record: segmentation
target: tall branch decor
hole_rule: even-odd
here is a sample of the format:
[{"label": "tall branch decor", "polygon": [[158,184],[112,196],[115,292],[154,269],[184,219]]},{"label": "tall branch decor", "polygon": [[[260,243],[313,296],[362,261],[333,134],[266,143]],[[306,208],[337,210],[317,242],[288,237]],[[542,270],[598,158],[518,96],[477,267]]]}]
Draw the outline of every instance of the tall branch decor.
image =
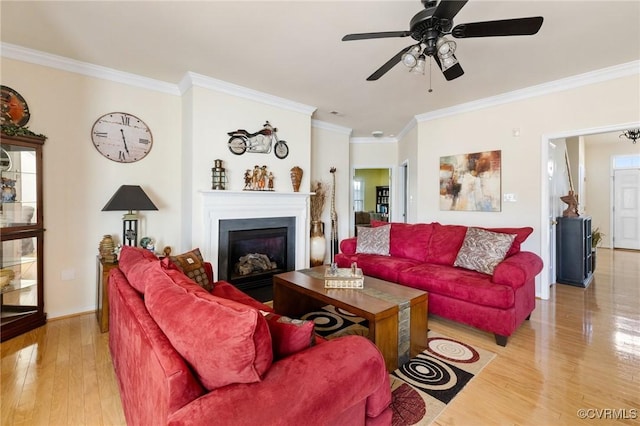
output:
[{"label": "tall branch decor", "polygon": [[336,168],[331,166],[330,173],[332,174],[332,178],[333,184],[332,183],[331,206],[331,210],[330,214],[331,220],[331,235],[330,239],[331,257],[331,264],[333,264],[335,255],[338,253],[338,233],[337,214],[335,206],[335,187],[336,189],[335,176]]}]

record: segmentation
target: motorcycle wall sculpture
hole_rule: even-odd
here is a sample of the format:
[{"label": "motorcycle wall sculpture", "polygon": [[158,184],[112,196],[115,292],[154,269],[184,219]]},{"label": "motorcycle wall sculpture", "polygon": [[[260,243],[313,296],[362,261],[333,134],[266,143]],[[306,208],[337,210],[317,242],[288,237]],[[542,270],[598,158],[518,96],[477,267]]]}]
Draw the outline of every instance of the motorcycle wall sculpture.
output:
[{"label": "motorcycle wall sculpture", "polygon": [[276,158],[282,159],[286,158],[290,152],[285,140],[279,140],[277,134],[277,128],[274,128],[267,120],[263,127],[260,131],[254,133],[250,133],[243,129],[239,129],[228,133],[230,137],[228,144],[229,150],[236,155],[241,155],[246,152],[261,153],[270,153],[273,147]]}]

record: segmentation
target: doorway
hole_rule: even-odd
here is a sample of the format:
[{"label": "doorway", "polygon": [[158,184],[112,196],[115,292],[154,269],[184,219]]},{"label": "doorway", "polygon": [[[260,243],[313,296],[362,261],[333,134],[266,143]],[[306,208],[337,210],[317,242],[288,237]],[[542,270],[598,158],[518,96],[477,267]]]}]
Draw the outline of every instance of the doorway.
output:
[{"label": "doorway", "polygon": [[[616,169],[615,158],[614,160],[614,173],[613,186],[614,201],[613,228],[614,232],[613,241],[613,248],[630,249],[640,250],[640,168],[632,169]],[[640,154],[636,157],[640,160]]]},{"label": "doorway", "polygon": [[[541,187],[541,209],[540,213],[541,247],[540,251],[543,262],[543,270],[539,277],[539,281],[535,295],[545,300],[550,298],[550,287],[555,281],[552,276],[555,266],[555,224],[550,220],[557,208],[552,205],[557,201],[554,194],[559,188],[554,188],[549,173],[551,167],[557,167],[562,164],[562,160],[553,163],[551,158],[561,159],[558,141],[562,143],[570,138],[591,137],[602,134],[613,134],[616,142],[620,142],[618,136],[622,130],[640,127],[640,122],[634,122],[593,128],[567,131],[553,134],[543,135],[541,140],[542,144],[541,168],[543,181]],[[587,198],[591,204],[591,210],[601,207],[607,209],[611,200],[607,199],[600,203],[594,201],[600,198],[591,196]],[[585,175],[578,173],[578,182],[584,180],[589,182],[589,173],[588,169]],[[611,163],[603,162],[599,155],[597,159],[598,164],[609,167]],[[589,184],[593,185],[599,179],[592,179]],[[567,206],[562,204],[561,209]],[[608,223],[608,214],[605,223]],[[598,215],[605,218],[604,214]],[[552,153],[555,148],[556,154]]]},{"label": "doorway", "polygon": [[384,221],[390,221],[393,204],[392,203],[391,169],[387,168],[359,168],[353,170],[352,187],[352,225],[353,235],[357,235],[357,227],[362,226],[370,226],[371,220]]}]

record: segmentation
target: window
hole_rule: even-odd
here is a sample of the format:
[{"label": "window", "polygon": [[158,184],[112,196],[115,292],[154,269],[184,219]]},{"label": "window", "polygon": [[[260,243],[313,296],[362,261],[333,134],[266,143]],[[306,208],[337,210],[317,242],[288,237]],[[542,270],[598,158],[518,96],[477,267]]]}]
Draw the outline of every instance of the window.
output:
[{"label": "window", "polygon": [[355,178],[353,181],[353,205],[354,211],[364,211],[364,181],[360,178]]},{"label": "window", "polygon": [[619,155],[613,157],[613,169],[631,169],[640,168],[640,155]]}]

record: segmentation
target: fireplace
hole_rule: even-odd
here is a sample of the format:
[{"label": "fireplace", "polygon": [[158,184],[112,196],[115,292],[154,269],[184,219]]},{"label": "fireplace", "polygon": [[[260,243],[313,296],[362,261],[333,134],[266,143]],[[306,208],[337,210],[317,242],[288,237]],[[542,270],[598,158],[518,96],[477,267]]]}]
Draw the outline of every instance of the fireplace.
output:
[{"label": "fireplace", "polygon": [[231,283],[244,292],[261,301],[272,300],[272,279],[273,275],[295,269],[296,237],[296,217],[273,217],[269,218],[228,219],[219,221],[219,237],[218,277]]},{"label": "fireplace", "polygon": [[[207,190],[200,191],[201,197],[200,213],[194,219],[192,231],[192,240],[188,245],[200,248],[204,258],[212,262],[216,280],[222,279],[221,274],[228,277],[228,240],[221,241],[221,234],[227,234],[229,230],[228,226],[238,220],[237,224],[246,224],[245,220],[266,220],[286,218],[288,224],[260,224],[251,228],[287,227],[287,269],[299,270],[309,267],[309,193],[297,192]],[[226,228],[220,233],[223,223]],[[220,264],[224,259],[225,263],[224,267]],[[271,286],[263,286],[269,289],[271,294]],[[293,256],[289,250],[295,250]]]}]

